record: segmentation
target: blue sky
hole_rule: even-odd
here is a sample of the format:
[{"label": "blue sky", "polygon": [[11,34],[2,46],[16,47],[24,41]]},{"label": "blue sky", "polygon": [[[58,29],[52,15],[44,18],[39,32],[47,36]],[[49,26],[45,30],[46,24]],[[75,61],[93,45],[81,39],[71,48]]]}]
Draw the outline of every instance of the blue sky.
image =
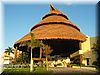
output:
[{"label": "blue sky", "polygon": [[[14,43],[30,31],[31,27],[35,25],[36,24],[41,21],[42,16],[49,12],[49,4],[4,4],[4,29],[5,47],[6,49],[9,45],[10,46],[12,47]],[[94,4],[74,4],[70,5],[64,4],[52,4],[54,7],[61,11],[66,15],[69,17],[70,21],[77,25],[80,29],[83,34],[84,32],[84,34],[92,37],[96,36],[96,5]]]}]

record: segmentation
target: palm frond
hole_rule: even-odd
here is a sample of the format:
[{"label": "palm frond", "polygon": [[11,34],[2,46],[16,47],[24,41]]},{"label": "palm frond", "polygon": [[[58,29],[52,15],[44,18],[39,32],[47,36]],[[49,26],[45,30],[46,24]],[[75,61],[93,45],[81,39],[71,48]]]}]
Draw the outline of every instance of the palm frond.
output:
[{"label": "palm frond", "polygon": [[6,50],[5,53],[8,53],[9,56],[11,52],[12,53],[13,53],[13,49],[11,47],[7,47],[9,48],[5,49]]}]

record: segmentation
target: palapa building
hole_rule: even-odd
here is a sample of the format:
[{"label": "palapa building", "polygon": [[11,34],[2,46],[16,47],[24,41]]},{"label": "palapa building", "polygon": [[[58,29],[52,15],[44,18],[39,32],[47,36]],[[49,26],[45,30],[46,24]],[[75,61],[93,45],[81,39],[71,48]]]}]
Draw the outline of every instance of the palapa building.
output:
[{"label": "palapa building", "polygon": [[[67,16],[57,9],[55,8],[51,5],[50,6],[50,12],[44,16],[43,16],[41,21],[37,24],[32,27],[30,31],[30,32],[34,34],[35,39],[42,40],[44,44],[46,44],[50,46],[53,50],[54,51],[50,54],[51,56],[56,55],[61,55],[63,57],[68,57],[74,62],[75,60],[79,60],[81,62],[86,65],[89,65],[90,61],[91,60],[85,57],[86,59],[83,59],[83,55],[85,56],[84,53],[86,53],[87,48],[90,50],[88,46],[89,42],[86,42],[88,38],[87,36],[83,34],[77,26],[71,22]],[[25,46],[21,45],[20,47],[20,43],[24,41],[29,41],[30,39],[30,35],[29,33],[27,34],[16,42],[14,45],[15,48],[19,50],[26,51],[31,51],[29,50],[28,50],[28,46]],[[36,49],[39,50],[39,48]],[[84,44],[85,42],[85,46]]]}]

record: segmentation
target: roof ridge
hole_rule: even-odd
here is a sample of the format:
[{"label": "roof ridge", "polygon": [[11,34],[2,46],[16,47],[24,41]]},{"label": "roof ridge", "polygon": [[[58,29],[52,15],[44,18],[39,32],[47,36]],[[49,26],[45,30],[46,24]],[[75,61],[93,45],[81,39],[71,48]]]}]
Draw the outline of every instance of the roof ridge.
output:
[{"label": "roof ridge", "polygon": [[51,3],[50,5],[50,11],[56,10],[57,9],[53,7]]}]

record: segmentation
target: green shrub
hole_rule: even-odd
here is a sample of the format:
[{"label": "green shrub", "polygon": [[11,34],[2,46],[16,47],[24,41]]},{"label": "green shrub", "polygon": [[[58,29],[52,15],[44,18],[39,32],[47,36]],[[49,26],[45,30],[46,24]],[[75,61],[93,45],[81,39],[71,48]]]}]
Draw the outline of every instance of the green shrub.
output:
[{"label": "green shrub", "polygon": [[85,64],[81,64],[82,67],[85,67]]},{"label": "green shrub", "polygon": [[97,61],[95,61],[91,64],[97,66]]},{"label": "green shrub", "polygon": [[78,64],[70,64],[73,66],[81,66]]}]

